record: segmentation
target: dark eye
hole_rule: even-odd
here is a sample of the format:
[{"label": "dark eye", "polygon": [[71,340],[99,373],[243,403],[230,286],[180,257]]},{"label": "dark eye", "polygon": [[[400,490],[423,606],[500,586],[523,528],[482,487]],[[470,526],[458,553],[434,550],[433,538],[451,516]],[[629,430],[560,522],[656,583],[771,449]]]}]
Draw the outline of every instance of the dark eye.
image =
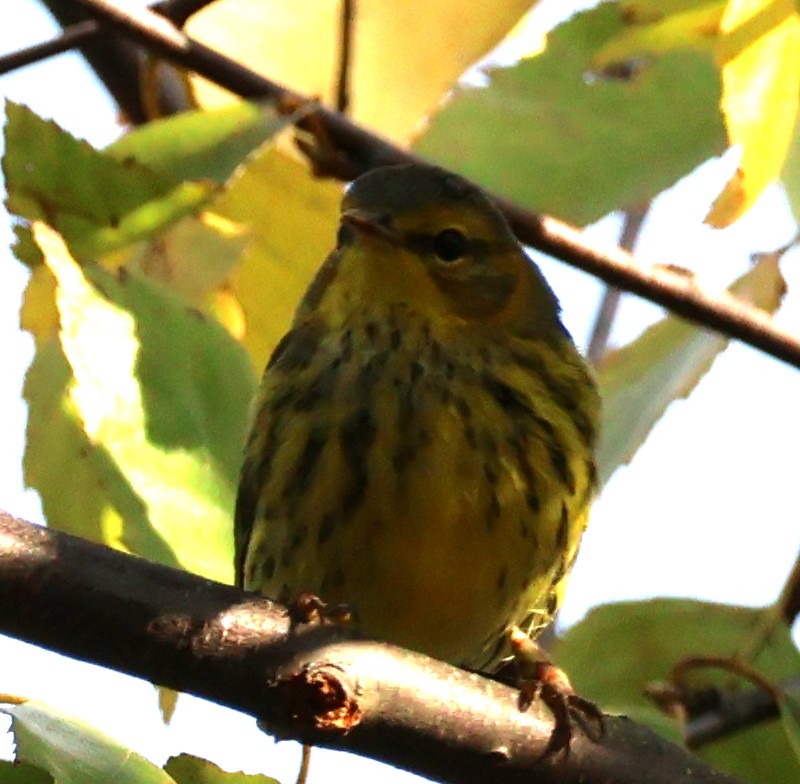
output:
[{"label": "dark eye", "polygon": [[469,246],[469,241],[465,235],[459,230],[452,228],[448,228],[438,233],[433,239],[433,250],[436,256],[442,260],[448,262],[453,262],[468,254]]}]

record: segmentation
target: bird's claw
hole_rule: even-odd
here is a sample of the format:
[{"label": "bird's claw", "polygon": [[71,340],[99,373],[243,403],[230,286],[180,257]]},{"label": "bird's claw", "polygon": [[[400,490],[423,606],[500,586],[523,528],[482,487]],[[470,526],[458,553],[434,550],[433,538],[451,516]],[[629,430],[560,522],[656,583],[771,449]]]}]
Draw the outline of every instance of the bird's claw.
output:
[{"label": "bird's claw", "polygon": [[280,601],[287,606],[287,610],[292,630],[300,625],[311,624],[322,624],[347,625],[352,621],[352,612],[346,604],[329,605],[316,595],[309,592],[303,592],[293,599],[284,596],[280,596]]},{"label": "bird's claw", "polygon": [[593,702],[576,694],[565,672],[550,662],[542,659],[541,653],[535,643],[520,630],[516,628],[509,634],[520,676],[518,707],[524,713],[535,701],[541,701],[553,715],[554,727],[542,756],[546,757],[562,752],[567,756],[575,731],[575,725],[579,726],[585,735],[594,742],[599,742],[605,733],[604,714]]}]

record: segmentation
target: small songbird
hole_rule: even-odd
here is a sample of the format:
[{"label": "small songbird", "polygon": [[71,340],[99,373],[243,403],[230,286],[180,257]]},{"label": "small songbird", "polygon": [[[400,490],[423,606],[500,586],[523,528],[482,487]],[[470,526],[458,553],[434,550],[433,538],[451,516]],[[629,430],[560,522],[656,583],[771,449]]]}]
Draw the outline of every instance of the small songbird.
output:
[{"label": "small songbird", "polygon": [[415,164],[375,169],[354,181],[344,197],[337,243],[302,300],[292,326],[276,348],[263,375],[240,479],[235,525],[237,582],[241,586],[276,598],[310,593],[352,609],[359,632],[462,666],[491,670],[508,652],[509,631],[520,628],[532,639],[552,620],[580,542],[595,487],[594,453],[600,401],[593,377],[560,320],[559,301],[517,241],[500,211],[486,195],[462,178],[431,166]]}]

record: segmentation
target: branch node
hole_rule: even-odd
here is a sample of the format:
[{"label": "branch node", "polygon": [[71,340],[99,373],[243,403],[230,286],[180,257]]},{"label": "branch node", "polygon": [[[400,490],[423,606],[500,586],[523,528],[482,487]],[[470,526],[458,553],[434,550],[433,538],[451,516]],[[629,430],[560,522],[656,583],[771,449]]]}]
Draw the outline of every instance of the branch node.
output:
[{"label": "branch node", "polygon": [[275,687],[282,702],[284,701],[291,721],[300,734],[309,732],[340,735],[345,734],[361,722],[363,715],[357,688],[343,668],[333,664],[312,662],[304,665],[301,669],[278,681]]}]

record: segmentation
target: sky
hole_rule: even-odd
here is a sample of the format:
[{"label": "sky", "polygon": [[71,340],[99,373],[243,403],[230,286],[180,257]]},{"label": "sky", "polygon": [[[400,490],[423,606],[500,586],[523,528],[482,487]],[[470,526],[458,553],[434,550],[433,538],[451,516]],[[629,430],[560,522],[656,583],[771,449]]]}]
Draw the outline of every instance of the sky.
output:
[{"label": "sky", "polygon": [[[756,607],[774,601],[800,547],[796,492],[800,422],[795,412],[800,395],[800,373],[747,347],[733,344],[721,357],[688,400],[673,403],[631,465],[617,471],[595,506],[559,621],[564,626],[577,622],[591,606],[607,602],[656,596],[682,596]],[[213,760],[225,768],[267,773],[292,782],[299,757],[296,743],[275,744],[256,729],[252,719],[190,697],[181,697],[173,724],[152,732],[158,721],[156,695],[151,685],[0,637],[0,692],[42,698],[96,725],[159,764],[169,755],[187,751]],[[703,284],[718,290],[747,269],[751,253],[775,248],[790,240],[796,230],[780,189],[772,188],[746,217],[722,232],[703,226],[702,217],[735,165],[735,154],[711,161],[655,201],[636,252],[643,263],[674,263],[694,270]],[[21,467],[26,411],[21,398],[21,384],[32,355],[32,341],[18,326],[19,302],[28,276],[9,251],[11,219],[0,213],[0,358],[4,370],[0,394],[0,508],[35,522],[44,522],[36,494],[24,488]],[[118,136],[114,107],[77,55],[66,55],[0,78],[0,95],[27,105],[98,147]],[[565,322],[579,343],[586,344],[602,289],[596,281],[558,262],[543,260],[540,265],[563,302]],[[13,19],[0,26],[0,53],[49,38],[57,29],[34,0],[16,0]],[[340,770],[355,778],[381,776],[384,781],[413,781],[409,774],[377,768],[375,763],[331,752],[316,751],[312,761],[311,784],[329,781]],[[625,344],[662,314],[658,307],[626,296],[611,341]],[[783,266],[790,290],[776,322],[800,335],[798,255],[786,256]],[[620,220],[613,216],[589,228],[590,237],[599,242],[615,242]],[[0,733],[0,755],[8,757],[11,746]]]}]

